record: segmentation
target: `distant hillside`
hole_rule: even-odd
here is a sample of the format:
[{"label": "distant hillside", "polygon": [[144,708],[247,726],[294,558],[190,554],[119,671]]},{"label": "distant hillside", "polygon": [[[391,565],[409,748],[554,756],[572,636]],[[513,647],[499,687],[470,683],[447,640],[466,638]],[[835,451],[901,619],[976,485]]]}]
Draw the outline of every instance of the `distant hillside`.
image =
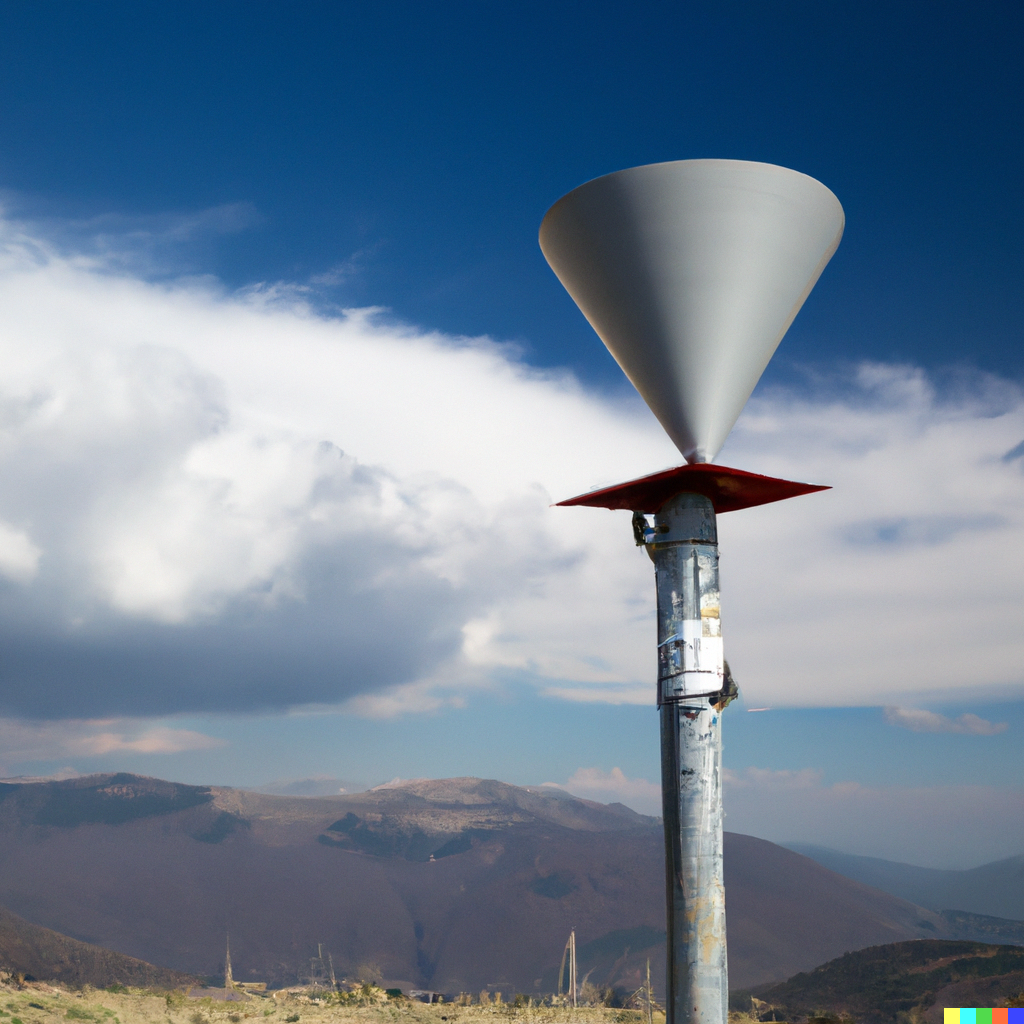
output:
[{"label": "distant hillside", "polygon": [[926,868],[880,859],[847,854],[821,847],[804,844],[786,844],[787,848],[811,858],[829,869],[920,905],[936,910],[950,909],[995,917],[1024,921],[1024,856],[1013,857],[966,870],[942,870]]},{"label": "distant hillside", "polygon": [[[616,804],[605,806],[547,789],[532,790],[473,778],[417,782],[333,797],[271,796],[237,790],[179,785],[130,775],[105,775],[72,780],[0,785],[0,903],[31,920],[101,946],[191,973],[213,976],[222,969],[225,933],[231,933],[235,978],[282,984],[302,979],[319,942],[329,951],[340,975],[370,968],[399,986],[478,992],[487,985],[525,992],[550,990],[569,928],[577,928],[581,972],[596,983],[638,987],[645,959],[650,956],[656,988],[664,989],[664,867],[661,823]],[[739,987],[783,979],[850,950],[911,938],[942,936],[947,925],[940,916],[834,873],[805,857],[753,837],[727,834],[725,848],[731,983]]]},{"label": "distant hillside", "polygon": [[[883,945],[846,954],[807,973],[802,973],[781,984],[762,988],[753,993],[765,1004],[757,1006],[762,1019],[790,1020],[826,1015],[851,1017],[860,1024],[889,1024],[922,1018],[928,1024],[942,1024],[944,1006],[970,1006],[993,1007],[1021,1004],[1019,997],[1024,991],[1024,948],[955,941],[922,940]],[[734,993],[731,1000],[734,1008],[748,1010],[751,1004],[748,993]]]},{"label": "distant hillside", "polygon": [[947,937],[969,941],[1024,946],[1024,921],[1005,919],[960,911],[942,910],[939,915],[945,925],[941,930]]},{"label": "distant hillside", "polygon": [[32,924],[0,907],[0,970],[13,974],[22,973],[31,979],[57,981],[76,986],[87,984],[100,988],[115,984],[144,987],[179,987],[191,984],[196,980],[185,974],[157,967],[143,961],[78,941],[46,928]]}]

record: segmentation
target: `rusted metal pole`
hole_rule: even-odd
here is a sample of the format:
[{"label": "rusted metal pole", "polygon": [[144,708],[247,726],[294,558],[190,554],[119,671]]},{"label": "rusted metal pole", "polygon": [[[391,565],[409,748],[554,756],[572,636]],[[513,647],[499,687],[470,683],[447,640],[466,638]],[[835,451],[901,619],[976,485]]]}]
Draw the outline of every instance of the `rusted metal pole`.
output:
[{"label": "rusted metal pole", "polygon": [[666,853],[668,962],[667,969],[666,1024],[728,1024],[728,983],[723,863],[723,818],[721,784],[721,712],[729,698],[720,625],[716,516],[710,499],[686,492],[670,500],[656,515],[654,531],[644,531],[648,550],[656,566],[663,806]]}]

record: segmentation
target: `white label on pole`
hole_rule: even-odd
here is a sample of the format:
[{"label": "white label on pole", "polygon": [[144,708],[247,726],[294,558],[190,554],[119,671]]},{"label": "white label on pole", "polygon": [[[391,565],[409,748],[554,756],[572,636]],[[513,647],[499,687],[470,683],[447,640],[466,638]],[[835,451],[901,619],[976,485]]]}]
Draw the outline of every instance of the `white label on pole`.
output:
[{"label": "white label on pole", "polygon": [[681,632],[682,646],[682,668],[684,673],[701,671],[700,644],[702,633],[702,621],[698,620],[683,620]]},{"label": "white label on pole", "polygon": [[721,637],[710,637],[704,636],[699,639],[699,672],[711,672],[721,679],[724,674],[724,645]]}]

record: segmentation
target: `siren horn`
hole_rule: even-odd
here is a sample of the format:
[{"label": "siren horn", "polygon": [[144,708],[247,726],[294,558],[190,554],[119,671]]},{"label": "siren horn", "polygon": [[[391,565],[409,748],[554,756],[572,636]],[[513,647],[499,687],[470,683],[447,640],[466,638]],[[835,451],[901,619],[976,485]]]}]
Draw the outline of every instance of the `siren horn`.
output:
[{"label": "siren horn", "polygon": [[766,163],[704,159],[661,163],[627,169],[592,180],[561,197],[546,214],[540,229],[540,245],[548,263],[689,464],[710,461],[717,455],[769,361],[839,243],[844,227],[843,209],[832,191],[808,175]]}]

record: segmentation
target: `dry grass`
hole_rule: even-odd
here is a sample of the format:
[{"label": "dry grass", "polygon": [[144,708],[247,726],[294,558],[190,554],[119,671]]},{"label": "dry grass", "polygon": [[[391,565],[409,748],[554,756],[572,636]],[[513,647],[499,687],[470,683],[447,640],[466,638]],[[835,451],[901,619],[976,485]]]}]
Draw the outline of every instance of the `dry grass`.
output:
[{"label": "dry grass", "polygon": [[[358,1024],[566,1024],[646,1024],[646,1015],[635,1010],[594,1007],[567,1008],[543,1006],[427,1004],[400,999],[377,1006],[339,1005],[332,1001],[316,1001],[298,993],[281,993],[235,1002],[188,998],[181,992],[162,993],[137,989],[117,993],[87,988],[78,992],[55,984],[27,983],[22,989],[14,985],[0,985],[0,1024],[53,1024],[58,1020],[77,1021],[83,1024],[270,1024],[329,1024],[343,1021]],[[664,1024],[664,1014],[654,1013],[654,1024]]]}]

